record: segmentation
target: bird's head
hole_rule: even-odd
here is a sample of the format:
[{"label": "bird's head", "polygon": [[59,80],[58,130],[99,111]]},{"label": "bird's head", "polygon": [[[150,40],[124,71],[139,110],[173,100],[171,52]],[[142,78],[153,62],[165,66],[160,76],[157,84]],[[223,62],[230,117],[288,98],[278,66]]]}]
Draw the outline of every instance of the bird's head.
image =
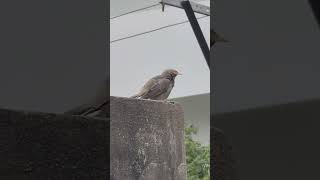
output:
[{"label": "bird's head", "polygon": [[166,77],[169,77],[174,78],[178,75],[183,75],[176,70],[172,69],[168,69],[164,71],[163,71],[162,75]]}]

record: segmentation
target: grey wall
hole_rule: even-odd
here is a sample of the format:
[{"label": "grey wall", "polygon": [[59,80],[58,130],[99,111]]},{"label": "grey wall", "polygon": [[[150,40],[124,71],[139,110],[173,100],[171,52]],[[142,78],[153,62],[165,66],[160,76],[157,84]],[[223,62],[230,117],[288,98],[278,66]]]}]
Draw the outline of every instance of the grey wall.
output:
[{"label": "grey wall", "polygon": [[247,0],[233,1],[228,0],[224,1],[215,1],[211,25],[219,32],[225,35],[231,42],[227,44],[216,44],[212,57],[215,65],[213,77],[214,96],[212,100],[212,108],[215,113],[227,112],[259,106],[271,105],[300,100],[318,98],[320,97],[320,86],[318,82],[320,75],[319,46],[320,48],[320,32],[316,21],[306,0],[295,1],[287,0],[268,0],[261,1]]}]

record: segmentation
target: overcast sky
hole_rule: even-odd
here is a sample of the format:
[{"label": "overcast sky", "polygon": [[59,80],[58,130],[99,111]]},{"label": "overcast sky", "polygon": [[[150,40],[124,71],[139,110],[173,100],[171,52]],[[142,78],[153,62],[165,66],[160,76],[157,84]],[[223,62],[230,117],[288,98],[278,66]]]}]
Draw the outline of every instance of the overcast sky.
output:
[{"label": "overcast sky", "polygon": [[[110,44],[111,88],[111,95],[116,96],[122,96],[127,97],[138,92],[145,82],[150,78],[161,73],[164,69],[173,68],[184,74],[176,79],[176,85],[170,96],[171,98],[206,93],[210,93],[210,76],[209,69],[189,23],[184,24],[172,27],[141,36],[117,42]],[[110,25],[111,29],[110,36],[110,41],[120,38],[187,20],[184,10],[174,7],[166,6],[165,11],[161,12],[161,5],[159,7],[144,11],[120,17],[112,20]],[[210,16],[199,20],[200,25],[204,33],[207,42],[209,42]],[[208,5],[210,1],[202,1]],[[204,15],[197,15],[198,18]]]}]

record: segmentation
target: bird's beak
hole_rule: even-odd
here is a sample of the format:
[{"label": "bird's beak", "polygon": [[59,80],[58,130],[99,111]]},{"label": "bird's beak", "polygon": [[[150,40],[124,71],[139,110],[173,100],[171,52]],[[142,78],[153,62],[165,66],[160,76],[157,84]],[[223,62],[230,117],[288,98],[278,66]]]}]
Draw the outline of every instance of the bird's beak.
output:
[{"label": "bird's beak", "polygon": [[182,75],[182,73],[178,73],[178,75]]}]

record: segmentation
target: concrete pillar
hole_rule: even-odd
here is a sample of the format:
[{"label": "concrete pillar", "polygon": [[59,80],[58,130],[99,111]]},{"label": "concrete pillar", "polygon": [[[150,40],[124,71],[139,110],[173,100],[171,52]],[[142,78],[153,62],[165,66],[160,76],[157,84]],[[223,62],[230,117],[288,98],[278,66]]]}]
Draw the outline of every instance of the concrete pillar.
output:
[{"label": "concrete pillar", "polygon": [[186,165],[184,139],[184,122],[183,111],[181,105],[149,100],[144,100],[125,98],[111,97],[110,112],[110,124],[111,140],[110,142],[111,180],[186,180]]}]

